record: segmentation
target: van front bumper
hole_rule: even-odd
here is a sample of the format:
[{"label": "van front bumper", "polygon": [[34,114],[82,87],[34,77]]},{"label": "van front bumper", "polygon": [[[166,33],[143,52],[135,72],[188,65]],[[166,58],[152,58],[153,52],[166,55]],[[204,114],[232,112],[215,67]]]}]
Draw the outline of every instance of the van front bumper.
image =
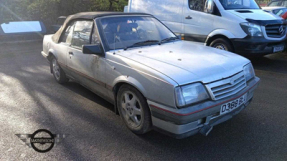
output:
[{"label": "van front bumper", "polygon": [[282,46],[286,47],[285,43],[286,39],[286,37],[282,40],[269,40],[262,37],[257,38],[248,36],[242,39],[231,39],[231,41],[234,47],[236,53],[240,55],[247,56],[263,56],[269,54],[275,53],[274,51],[274,47]]},{"label": "van front bumper", "polygon": [[[201,130],[206,127],[212,127],[230,119],[241,111],[249,105],[252,100],[254,91],[258,86],[260,80],[257,76],[253,80],[249,81],[247,87],[242,91],[237,94],[221,100],[213,101],[212,100],[204,102],[200,104],[195,105],[181,109],[177,109],[170,107],[165,106],[151,101],[148,101],[150,108],[152,116],[152,121],[154,129],[165,133],[166,134],[179,139],[187,137],[193,135],[197,133]],[[220,115],[221,105],[239,98],[247,93],[246,103],[240,106],[234,110],[226,114]]]}]

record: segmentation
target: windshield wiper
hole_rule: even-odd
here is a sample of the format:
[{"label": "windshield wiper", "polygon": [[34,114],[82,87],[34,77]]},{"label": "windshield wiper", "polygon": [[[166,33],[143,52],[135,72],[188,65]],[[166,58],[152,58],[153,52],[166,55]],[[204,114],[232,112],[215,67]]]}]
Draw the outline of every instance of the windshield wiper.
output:
[{"label": "windshield wiper", "polygon": [[123,50],[127,50],[129,48],[136,47],[147,44],[154,43],[159,43],[159,41],[157,40],[148,40],[140,42],[139,42],[132,44],[134,45],[128,46]]},{"label": "windshield wiper", "polygon": [[162,40],[161,40],[159,44],[163,44],[161,43],[166,42],[178,39],[178,37],[170,37],[166,38]]}]

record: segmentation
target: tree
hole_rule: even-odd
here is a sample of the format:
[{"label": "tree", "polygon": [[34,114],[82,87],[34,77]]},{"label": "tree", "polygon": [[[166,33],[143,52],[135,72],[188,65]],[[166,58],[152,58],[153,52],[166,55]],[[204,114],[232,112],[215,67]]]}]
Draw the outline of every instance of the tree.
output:
[{"label": "tree", "polygon": [[115,3],[119,3],[119,0],[109,0],[109,10],[110,12],[113,8],[113,4]]},{"label": "tree", "polygon": [[26,21],[33,20],[42,21],[48,27],[55,23],[59,16],[66,16],[80,12],[91,11],[123,11],[124,6],[128,4],[128,0],[0,0],[0,25],[4,22],[17,21]]}]

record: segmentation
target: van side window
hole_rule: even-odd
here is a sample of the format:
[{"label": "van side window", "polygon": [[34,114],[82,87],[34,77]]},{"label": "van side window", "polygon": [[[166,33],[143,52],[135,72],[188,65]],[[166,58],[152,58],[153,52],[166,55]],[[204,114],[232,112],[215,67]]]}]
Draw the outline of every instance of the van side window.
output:
[{"label": "van side window", "polygon": [[204,10],[204,8],[206,0],[189,0],[189,8],[192,10],[199,11],[203,12]]}]

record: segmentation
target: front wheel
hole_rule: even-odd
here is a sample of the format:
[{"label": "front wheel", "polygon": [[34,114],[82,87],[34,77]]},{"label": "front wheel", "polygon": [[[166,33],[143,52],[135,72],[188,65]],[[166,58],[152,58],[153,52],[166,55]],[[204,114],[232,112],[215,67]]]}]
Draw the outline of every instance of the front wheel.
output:
[{"label": "front wheel", "polygon": [[144,97],[138,90],[131,86],[127,85],[123,85],[119,90],[117,97],[117,106],[121,117],[124,121],[126,125],[130,130],[136,134],[144,134],[148,132],[151,128],[151,115],[146,101]]},{"label": "front wheel", "polygon": [[233,49],[231,43],[227,40],[223,38],[219,38],[214,40],[210,43],[210,46],[218,49],[228,51],[233,52]]}]

